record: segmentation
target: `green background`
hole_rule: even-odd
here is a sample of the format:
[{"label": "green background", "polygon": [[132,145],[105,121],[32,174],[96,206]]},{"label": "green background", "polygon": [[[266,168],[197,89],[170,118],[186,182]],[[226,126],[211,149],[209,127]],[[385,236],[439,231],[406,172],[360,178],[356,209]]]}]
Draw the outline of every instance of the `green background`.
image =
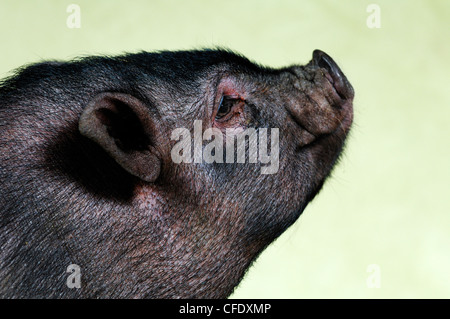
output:
[{"label": "green background", "polygon": [[[70,59],[80,55],[122,53],[142,50],[187,49],[216,46],[227,46],[262,64],[276,67],[296,63],[308,63],[315,48],[322,49],[337,61],[355,88],[355,121],[345,154],[321,193],[307,208],[301,218],[258,258],[232,297],[245,298],[450,298],[450,142],[450,89],[450,1],[444,1],[150,1],[0,1],[0,77],[6,77],[15,67],[45,59]],[[66,26],[67,5],[77,3],[81,9],[81,29],[71,29]],[[371,2],[380,6],[381,28],[369,28],[365,22],[371,14],[365,11]],[[377,275],[379,287],[374,289],[370,284]],[[380,272],[374,273],[369,271],[374,263]]]}]

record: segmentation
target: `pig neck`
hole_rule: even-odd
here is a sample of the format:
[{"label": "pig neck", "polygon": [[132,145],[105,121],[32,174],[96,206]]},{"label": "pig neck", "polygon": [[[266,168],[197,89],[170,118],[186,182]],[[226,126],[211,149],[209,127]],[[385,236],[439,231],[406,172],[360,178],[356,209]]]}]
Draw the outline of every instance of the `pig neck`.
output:
[{"label": "pig neck", "polygon": [[163,196],[152,187],[143,187],[135,198],[138,207],[152,216],[153,228],[160,237],[147,248],[154,252],[153,256],[160,256],[152,261],[154,269],[159,269],[160,278],[153,279],[165,281],[168,277],[172,282],[175,278],[178,285],[189,288],[177,293],[167,291],[162,297],[215,298],[223,298],[228,296],[238,284],[252,261],[268,243],[262,242],[249,242],[245,237],[243,215],[228,205],[227,209],[211,209],[211,203],[204,203],[194,202],[183,196],[172,196],[167,194]]}]

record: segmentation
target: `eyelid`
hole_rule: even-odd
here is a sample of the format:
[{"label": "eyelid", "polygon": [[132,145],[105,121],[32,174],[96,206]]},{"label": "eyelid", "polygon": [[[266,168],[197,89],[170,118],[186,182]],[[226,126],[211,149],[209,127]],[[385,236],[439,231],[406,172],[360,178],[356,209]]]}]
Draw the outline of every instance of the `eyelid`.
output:
[{"label": "eyelid", "polygon": [[224,94],[223,96],[222,94],[222,99],[226,97],[227,98],[231,99],[242,100],[242,99],[239,95],[235,94],[230,95]]}]

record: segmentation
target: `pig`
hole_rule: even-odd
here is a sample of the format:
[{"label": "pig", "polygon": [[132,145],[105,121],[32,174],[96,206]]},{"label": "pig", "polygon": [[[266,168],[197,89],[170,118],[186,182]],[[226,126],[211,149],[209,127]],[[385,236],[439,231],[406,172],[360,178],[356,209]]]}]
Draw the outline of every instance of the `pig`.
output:
[{"label": "pig", "polygon": [[[0,298],[226,298],[231,294],[257,256],[299,218],[306,206],[320,190],[339,158],[353,121],[354,90],[344,74],[330,56],[318,49],[313,52],[311,61],[306,64],[277,68],[262,66],[228,49],[213,48],[199,50],[126,53],[116,56],[89,56],[67,62],[47,61],[22,67],[0,84]],[[173,147],[181,141],[171,135],[176,129],[183,128],[194,134],[194,121],[202,133],[209,128],[224,134],[223,145],[252,127],[257,132],[278,130],[278,136],[267,134],[268,155],[278,149],[277,170],[263,174],[264,162],[173,161]],[[209,139],[202,139],[200,147],[205,148]],[[249,150],[248,138],[244,150]]]}]

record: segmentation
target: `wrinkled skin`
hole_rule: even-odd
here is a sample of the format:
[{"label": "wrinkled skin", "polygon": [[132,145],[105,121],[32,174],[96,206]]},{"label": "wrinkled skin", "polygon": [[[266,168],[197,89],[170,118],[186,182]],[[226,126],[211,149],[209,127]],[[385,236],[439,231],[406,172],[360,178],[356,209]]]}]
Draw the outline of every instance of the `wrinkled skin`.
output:
[{"label": "wrinkled skin", "polygon": [[[111,58],[93,57],[66,63],[46,62],[24,68],[3,83],[0,89],[0,297],[68,298],[77,297],[100,298],[224,298],[231,293],[257,255],[294,222],[320,189],[340,154],[352,122],[353,89],[341,71],[329,56],[316,50],[308,65],[274,69],[257,66],[245,58],[224,50],[204,50],[133,54]],[[260,174],[261,164],[173,163],[170,152],[176,141],[169,138],[174,128],[185,127],[192,131],[194,120],[202,120],[204,129],[214,126],[225,133],[227,128],[279,128],[279,171],[274,174]],[[225,95],[237,96],[240,100],[225,118],[216,118],[221,98]],[[78,264],[81,270],[81,288],[68,289],[66,268],[71,264]]]}]

